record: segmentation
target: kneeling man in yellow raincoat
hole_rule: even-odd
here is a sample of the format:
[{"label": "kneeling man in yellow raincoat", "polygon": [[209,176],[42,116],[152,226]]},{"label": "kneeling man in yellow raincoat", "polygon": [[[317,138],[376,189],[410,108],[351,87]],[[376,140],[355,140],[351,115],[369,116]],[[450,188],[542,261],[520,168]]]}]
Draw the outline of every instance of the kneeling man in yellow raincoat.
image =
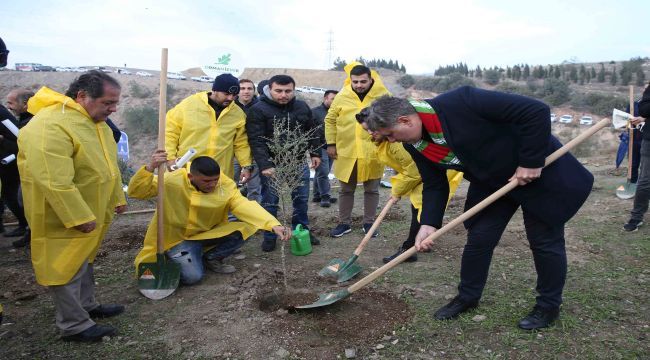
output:
[{"label": "kneeling man in yellow raincoat", "polygon": [[[164,249],[168,258],[180,265],[181,271],[181,283],[188,285],[200,281],[204,275],[204,266],[217,273],[231,273],[235,271],[234,266],[223,263],[223,259],[232,254],[243,245],[243,241],[260,229],[274,232],[283,240],[288,240],[291,235],[289,230],[281,226],[277,219],[263,209],[257,202],[249,200],[242,196],[233,180],[223,174],[217,162],[209,156],[199,156],[192,161],[189,172],[184,168],[164,174],[165,184],[164,211]],[[157,196],[157,180],[152,171],[167,161],[167,153],[158,149],[152,156],[151,163],[141,168],[132,178],[129,184],[128,195],[135,198],[144,199]],[[157,215],[154,215],[146,234],[143,248],[135,259],[136,270],[141,262],[156,262]],[[228,213],[235,215],[240,221],[228,221]]]},{"label": "kneeling man in yellow raincoat", "polygon": [[28,101],[28,111],[36,116],[20,130],[18,162],[26,217],[31,228],[32,261],[38,283],[49,287],[53,295],[56,309],[56,324],[62,331],[63,339],[69,341],[98,341],[117,332],[113,327],[96,324],[91,318],[115,316],[125,310],[122,305],[97,304],[94,294],[93,260],[115,212],[124,212],[126,205],[120,173],[117,163],[117,148],[111,130],[104,120],[115,111],[120,95],[120,84],[115,80],[101,71],[91,71],[82,75],[71,84],[65,95],[44,87]]}]

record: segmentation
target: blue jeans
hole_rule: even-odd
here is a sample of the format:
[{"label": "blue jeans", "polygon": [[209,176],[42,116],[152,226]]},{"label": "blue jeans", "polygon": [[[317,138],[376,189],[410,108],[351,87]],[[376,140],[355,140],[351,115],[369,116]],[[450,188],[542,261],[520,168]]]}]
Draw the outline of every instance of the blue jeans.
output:
[{"label": "blue jeans", "polygon": [[[166,253],[167,257],[172,261],[179,264],[181,269],[180,280],[183,285],[190,285],[199,282],[203,277],[205,273],[203,262],[203,258],[209,260],[222,259],[231,255],[244,244],[244,240],[240,232],[237,231],[221,238],[206,240],[186,240],[168,250]],[[203,248],[215,245],[215,247],[204,253]]]},{"label": "blue jeans", "polygon": [[329,157],[325,148],[321,149],[321,162],[319,166],[315,169],[314,186],[314,198],[329,197],[330,195],[330,184],[328,176],[331,170],[333,162]]},{"label": "blue jeans", "polygon": [[[261,181],[259,172],[259,168],[254,161],[253,164],[252,162],[253,168],[251,171],[251,177],[247,183],[243,185],[247,190],[247,199],[255,201],[259,203],[262,201],[261,190]],[[235,157],[234,162],[234,180],[238,184],[241,172],[241,167],[239,163]]]},{"label": "blue jeans", "polygon": [[[304,228],[308,228],[309,222],[307,213],[308,207],[310,175],[309,168],[305,164],[301,178],[301,183],[297,188],[292,191],[291,196],[293,204],[292,225],[294,228],[300,223]],[[279,198],[276,191],[271,187],[271,179],[261,174],[262,190],[262,207],[276,218],[277,216]],[[264,231],[264,240],[275,240],[278,236],[272,232]]]}]

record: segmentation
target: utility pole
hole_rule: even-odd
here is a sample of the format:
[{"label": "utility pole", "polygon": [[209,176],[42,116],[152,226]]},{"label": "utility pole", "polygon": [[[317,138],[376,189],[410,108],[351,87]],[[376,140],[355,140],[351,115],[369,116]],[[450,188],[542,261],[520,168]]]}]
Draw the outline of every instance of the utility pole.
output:
[{"label": "utility pole", "polygon": [[328,49],[327,47],[328,55],[328,62],[326,68],[326,70],[330,69],[332,67],[332,63],[333,43],[333,32],[331,28],[330,29],[328,35],[329,35],[328,40]]}]

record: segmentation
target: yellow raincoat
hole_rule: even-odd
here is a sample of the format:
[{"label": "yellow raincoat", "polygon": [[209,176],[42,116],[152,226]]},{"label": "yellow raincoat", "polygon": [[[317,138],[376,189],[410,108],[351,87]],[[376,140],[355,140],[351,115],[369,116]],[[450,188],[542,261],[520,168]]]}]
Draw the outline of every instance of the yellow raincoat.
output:
[{"label": "yellow raincoat", "polygon": [[181,158],[190,148],[194,148],[197,152],[196,156],[208,156],[217,161],[223,173],[232,178],[234,174],[233,155],[237,158],[241,166],[249,166],[252,162],[252,157],[245,128],[246,116],[242,109],[233,101],[221,112],[219,118],[215,121],[216,113],[208,101],[208,92],[201,92],[190,96],[169,111],[166,116],[165,150],[167,151],[169,159]]},{"label": "yellow raincoat", "polygon": [[[239,230],[245,240],[255,233],[258,228],[271,231],[273,227],[281,225],[277,219],[263,209],[257,202],[248,200],[240,194],[234,181],[222,173],[215,191],[211,193],[204,193],[196,189],[189,180],[187,170],[183,168],[172,172],[165,172],[165,193],[164,214],[165,218],[164,233],[164,247],[165,251],[185,240],[206,240],[222,237]],[[143,167],[131,178],[128,189],[128,195],[133,198],[144,199],[153,197],[157,195],[157,177]],[[144,241],[144,247],[136,257],[135,262],[136,269],[141,262],[156,262],[157,217],[156,213],[149,225]],[[230,211],[241,221],[229,222],[227,216]]]},{"label": "yellow raincoat", "polygon": [[[111,130],[105,122],[95,123],[83,107],[72,99],[43,86],[28,102],[28,111],[36,116],[19,132],[18,142],[19,146],[18,165],[20,172],[25,211],[31,230],[32,261],[38,283],[46,286],[67,284],[86,260],[93,263],[97,250],[113,217],[115,206],[126,204],[120,173],[117,163],[117,148]],[[75,226],[95,220],[97,224],[96,230],[86,234],[74,229]]]},{"label": "yellow raincoat", "polygon": [[[379,160],[385,165],[394,169],[398,173],[391,178],[391,194],[396,197],[403,197],[408,195],[412,204],[418,211],[418,220],[420,216],[422,207],[422,190],[423,186],[421,177],[418,169],[410,154],[404,148],[402,143],[397,142],[391,143],[386,141],[377,144],[377,152]],[[463,177],[463,173],[453,170],[447,170],[447,176],[449,184],[449,200],[453,197]]]},{"label": "yellow raincoat", "polygon": [[384,95],[390,95],[377,72],[371,71],[374,84],[362,102],[351,87],[350,72],[352,68],[361,63],[355,62],[344,67],[348,77],[345,82],[344,86],[334,99],[325,118],[325,135],[327,144],[336,144],[337,156],[333,166],[333,172],[336,178],[344,182],[348,182],[355,164],[357,164],[357,181],[362,182],[372,179],[380,179],[383,174],[383,167],[378,160],[375,147],[370,136],[357,122],[355,116],[359,111],[368,106],[376,99]]}]

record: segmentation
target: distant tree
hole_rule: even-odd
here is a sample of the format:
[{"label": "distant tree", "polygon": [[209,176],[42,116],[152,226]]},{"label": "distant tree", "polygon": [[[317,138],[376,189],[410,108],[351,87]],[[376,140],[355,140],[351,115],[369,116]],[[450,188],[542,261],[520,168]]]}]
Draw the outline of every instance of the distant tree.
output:
[{"label": "distant tree", "polygon": [[618,81],[617,76],[616,68],[614,65],[614,67],[611,74],[610,80],[610,84],[612,85],[616,85]]},{"label": "distant tree", "polygon": [[521,77],[521,69],[519,65],[515,65],[513,68],[512,73],[512,79],[516,81],[520,81]]},{"label": "distant tree", "polygon": [[483,73],[480,66],[477,66],[475,73],[475,74],[477,78],[481,78],[483,77]]},{"label": "distant tree", "polygon": [[605,72],[605,68],[603,63],[600,63],[601,67],[598,73],[597,77],[597,81],[600,83],[604,83],[605,81],[605,77],[606,73]]},{"label": "distant tree", "polygon": [[593,79],[597,77],[596,71],[595,70],[593,66],[592,65],[590,72],[592,80]]},{"label": "distant tree", "polygon": [[578,80],[578,72],[575,66],[571,66],[569,75],[569,79],[573,82],[576,83]]},{"label": "distant tree", "polygon": [[639,86],[644,86],[645,84],[645,74],[642,69],[638,69],[636,73],[636,85]]},{"label": "distant tree", "polygon": [[406,73],[406,69],[403,63],[400,68],[400,70],[402,73]]},{"label": "distant tree", "polygon": [[559,66],[554,67],[553,78],[558,79],[561,77],[561,71]]},{"label": "distant tree", "polygon": [[591,72],[589,71],[588,70],[585,74],[585,81],[586,83],[590,83],[592,78]]},{"label": "distant tree", "polygon": [[495,85],[499,83],[501,77],[500,72],[496,69],[489,69],[484,72],[484,80],[487,84],[491,85]]},{"label": "distant tree", "polygon": [[512,79],[512,72],[510,67],[508,65],[506,72],[506,76],[508,79]]},{"label": "distant tree", "polygon": [[548,103],[552,105],[557,106],[561,105],[565,103],[569,100],[570,96],[570,90],[568,85],[565,81],[558,79],[545,79],[543,86],[538,92],[538,96]]},{"label": "distant tree", "polygon": [[530,68],[528,64],[525,64],[523,68],[523,75],[522,75],[524,80],[528,79],[530,76]]},{"label": "distant tree", "polygon": [[338,57],[334,60],[333,65],[333,67],[329,70],[342,71],[343,71],[345,66],[347,65],[346,61],[341,59],[342,58]]}]

